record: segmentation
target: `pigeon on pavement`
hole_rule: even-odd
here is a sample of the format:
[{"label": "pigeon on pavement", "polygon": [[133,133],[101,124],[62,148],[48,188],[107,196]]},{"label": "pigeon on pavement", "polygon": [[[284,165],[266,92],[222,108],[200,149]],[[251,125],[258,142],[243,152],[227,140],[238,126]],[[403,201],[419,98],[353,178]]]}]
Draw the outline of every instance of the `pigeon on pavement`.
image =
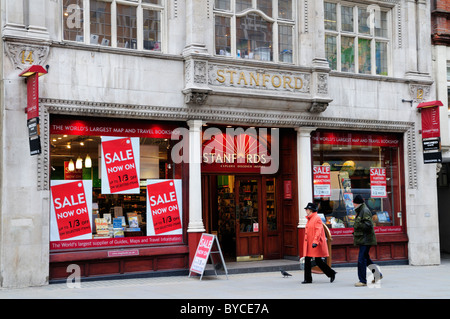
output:
[{"label": "pigeon on pavement", "polygon": [[292,275],[285,271],[281,269],[280,270],[280,271],[283,276],[283,278],[287,278],[286,277],[292,276]]}]

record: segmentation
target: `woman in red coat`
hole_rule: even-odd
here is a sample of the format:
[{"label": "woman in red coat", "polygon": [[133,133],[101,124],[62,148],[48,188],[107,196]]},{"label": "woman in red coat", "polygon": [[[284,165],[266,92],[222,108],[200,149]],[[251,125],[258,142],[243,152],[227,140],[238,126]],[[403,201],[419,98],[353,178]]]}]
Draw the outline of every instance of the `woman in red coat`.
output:
[{"label": "woman in red coat", "polygon": [[317,215],[317,206],[313,203],[309,203],[305,208],[307,222],[305,230],[304,246],[303,249],[305,258],[304,281],[301,283],[312,283],[311,266],[311,259],[314,258],[317,266],[322,270],[325,275],[330,278],[330,282],[334,281],[336,272],[327,265],[322,259],[322,257],[328,257],[329,255],[327,243],[321,218]]}]

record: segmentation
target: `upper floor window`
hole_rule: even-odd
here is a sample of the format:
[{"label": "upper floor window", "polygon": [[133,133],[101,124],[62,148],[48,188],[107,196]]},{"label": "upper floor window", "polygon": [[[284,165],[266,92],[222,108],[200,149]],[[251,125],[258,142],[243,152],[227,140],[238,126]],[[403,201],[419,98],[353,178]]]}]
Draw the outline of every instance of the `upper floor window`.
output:
[{"label": "upper floor window", "polygon": [[164,13],[164,0],[63,0],[63,40],[82,42],[88,44],[142,50],[161,51],[162,31],[162,17]]},{"label": "upper floor window", "polygon": [[376,5],[365,6],[341,2],[324,2],[325,47],[326,55],[331,69],[344,72],[379,75],[388,75],[389,71],[390,33],[390,22],[391,16],[389,11]]},{"label": "upper floor window", "polygon": [[295,19],[295,5],[296,1],[290,0],[215,0],[214,10],[215,24],[215,55],[229,56],[237,58],[279,62],[293,63],[293,58]]}]

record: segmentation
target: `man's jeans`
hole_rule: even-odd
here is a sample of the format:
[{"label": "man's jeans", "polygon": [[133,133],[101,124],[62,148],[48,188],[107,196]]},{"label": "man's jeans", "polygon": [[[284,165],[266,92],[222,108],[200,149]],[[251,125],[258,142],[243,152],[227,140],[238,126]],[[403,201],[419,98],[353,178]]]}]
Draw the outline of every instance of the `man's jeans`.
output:
[{"label": "man's jeans", "polygon": [[370,245],[361,245],[359,246],[358,265],[358,277],[360,282],[367,284],[366,273],[366,269],[369,265],[373,264],[372,260],[371,260],[369,255],[369,251],[371,247]]}]

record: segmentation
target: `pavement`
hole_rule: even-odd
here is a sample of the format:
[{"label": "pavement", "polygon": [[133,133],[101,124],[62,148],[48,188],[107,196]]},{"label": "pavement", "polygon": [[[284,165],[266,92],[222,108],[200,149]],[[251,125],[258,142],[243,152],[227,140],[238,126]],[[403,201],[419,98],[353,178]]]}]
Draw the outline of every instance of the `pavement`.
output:
[{"label": "pavement", "polygon": [[197,304],[201,301],[210,300],[222,301],[229,300],[239,301],[258,300],[282,300],[303,299],[336,300],[347,299],[450,299],[450,257],[446,256],[441,259],[441,264],[428,266],[396,265],[385,265],[380,267],[383,278],[374,284],[370,284],[366,287],[355,287],[354,284],[358,281],[356,267],[333,267],[337,272],[336,279],[332,284],[324,274],[313,274],[313,284],[300,284],[303,279],[303,270],[297,269],[287,271],[292,275],[284,279],[279,270],[272,269],[268,271],[256,272],[229,272],[227,277],[223,271],[219,271],[217,276],[212,272],[206,273],[200,281],[200,276],[176,276],[121,279],[55,283],[44,286],[15,289],[0,288],[0,299],[86,299],[90,300],[107,299],[134,299],[177,300],[178,310],[188,300]]}]

